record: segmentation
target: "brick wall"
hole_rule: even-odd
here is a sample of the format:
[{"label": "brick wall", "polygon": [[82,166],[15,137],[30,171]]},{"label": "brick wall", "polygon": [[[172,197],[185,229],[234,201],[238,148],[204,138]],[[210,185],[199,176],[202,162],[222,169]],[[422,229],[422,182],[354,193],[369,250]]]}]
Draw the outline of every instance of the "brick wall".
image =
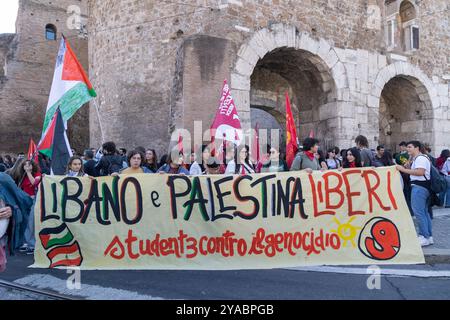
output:
[{"label": "brick wall", "polygon": [[[86,14],[86,1],[72,0],[54,1],[20,0],[16,25],[17,29],[14,39],[9,48],[9,56],[6,62],[7,72],[0,85],[0,111],[2,115],[0,119],[0,135],[2,139],[0,145],[0,153],[14,153],[26,151],[30,137],[37,141],[39,140],[51,85],[56,57],[59,46],[59,42],[62,32],[67,37],[83,66],[87,69],[88,65],[87,40],[83,40],[77,37],[78,31],[68,29],[67,21],[70,17],[66,10],[69,5],[79,5],[82,12]],[[88,145],[89,141],[89,109],[85,106],[69,123],[69,139],[73,147],[80,149]],[[45,40],[45,27],[48,23],[57,27],[57,41]]]},{"label": "brick wall", "polygon": [[[258,31],[271,28],[274,24],[294,26],[300,34],[305,33],[313,40],[321,39],[338,52],[342,70],[323,70],[315,55],[309,61],[317,68],[297,70],[300,77],[307,79],[297,83],[298,102],[294,97],[294,103],[302,107],[299,119],[301,134],[306,134],[316,125],[324,135],[330,133],[335,136],[326,138],[348,146],[357,133],[369,135],[373,145],[377,144],[379,120],[379,97],[368,97],[377,75],[390,61],[386,61],[387,50],[384,23],[385,14],[384,1],[322,0],[286,1],[288,0],[223,2],[203,0],[185,1],[189,5],[175,4],[167,1],[93,0],[89,2],[90,20],[89,26],[90,34],[89,43],[91,75],[100,95],[99,103],[106,140],[113,140],[128,148],[138,145],[156,148],[159,153],[166,152],[171,131],[178,127],[191,128],[193,120],[204,120],[207,128],[215,112],[223,78],[232,78],[233,69],[245,70],[247,65],[238,57],[247,54],[239,51]],[[430,80],[434,75],[443,86],[442,76],[450,72],[447,50],[449,42],[448,18],[445,14],[446,0],[420,1],[419,19],[421,23],[421,49],[407,57],[408,63],[419,68]],[[273,96],[273,89],[250,88],[250,81],[234,91],[242,120],[250,125],[250,109],[243,108],[259,96]],[[326,80],[327,74],[340,76],[333,79],[340,88],[339,96],[320,98],[320,92],[313,95],[312,91],[323,85],[327,88]],[[91,110],[91,142],[98,145],[101,139],[96,114]],[[367,20],[373,14],[368,6],[378,6],[380,18],[371,26]],[[444,110],[448,99],[448,92],[436,106]],[[345,116],[319,118],[332,110]],[[307,80],[315,74],[323,77],[315,83]],[[364,67],[369,74],[363,80],[359,75]],[[304,117],[313,119],[302,126],[301,122]],[[447,114],[438,117],[447,121]],[[234,78],[232,82],[236,83],[241,79]],[[248,66],[252,73],[255,66]]]}]

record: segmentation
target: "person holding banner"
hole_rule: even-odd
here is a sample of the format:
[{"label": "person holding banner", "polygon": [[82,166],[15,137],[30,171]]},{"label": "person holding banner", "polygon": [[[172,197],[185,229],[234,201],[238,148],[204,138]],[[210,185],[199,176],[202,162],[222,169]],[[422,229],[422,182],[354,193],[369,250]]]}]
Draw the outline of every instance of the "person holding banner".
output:
[{"label": "person holding banner", "polygon": [[331,169],[337,169],[341,168],[341,162],[338,158],[337,156],[336,149],[334,148],[329,148],[327,151],[327,156],[326,160],[328,168]]},{"label": "person holding banner", "polygon": [[128,153],[127,159],[129,167],[124,169],[118,173],[116,172],[111,174],[111,176],[119,176],[119,174],[127,174],[125,175],[132,174],[153,173],[153,172],[143,165],[144,160],[144,156],[140,151],[136,150],[133,150]]},{"label": "person holding banner", "polygon": [[298,152],[291,166],[290,171],[296,171],[303,170],[311,174],[314,170],[321,170],[321,166],[318,160],[315,155],[318,151],[319,147],[319,140],[312,138],[306,138],[303,143],[303,152]]},{"label": "person holding banner", "polygon": [[198,150],[195,154],[195,158],[194,161],[191,166],[189,172],[190,175],[200,175],[204,174],[205,170],[205,166],[208,162],[209,158],[211,157],[211,153],[209,147],[206,145],[202,145],[202,148]]},{"label": "person holding banner", "polygon": [[153,149],[147,149],[145,153],[145,160],[143,166],[145,167],[154,173],[158,170],[158,164],[156,151]]},{"label": "person holding banner", "polygon": [[288,167],[286,162],[280,158],[280,154],[278,150],[276,148],[272,147],[269,145],[267,145],[267,151],[269,155],[269,160],[265,163],[263,165],[261,169],[261,173],[276,172],[284,172],[289,171]]},{"label": "person holding banner", "polygon": [[422,148],[422,144],[418,141],[411,141],[407,143],[408,153],[412,159],[410,170],[400,165],[396,165],[397,170],[410,175],[411,185],[411,205],[419,226],[419,241],[421,246],[426,246],[434,244],[434,241],[432,235],[432,223],[428,208],[431,184],[430,182],[431,176],[431,161],[420,151]]},{"label": "person holding banner", "polygon": [[72,156],[69,160],[67,168],[67,174],[65,175],[72,177],[84,177],[89,176],[84,172],[83,167],[83,165],[81,157],[77,156]]},{"label": "person holding banner", "polygon": [[214,157],[210,157],[212,158],[209,158],[207,163],[206,164],[205,169],[206,167],[205,174],[208,175],[216,175],[221,174],[220,171],[220,166],[219,161]]},{"label": "person holding banner", "polygon": [[168,155],[167,159],[167,163],[162,166],[157,172],[162,174],[166,173],[171,174],[180,174],[189,175],[189,171],[183,166],[184,158],[184,156],[182,152],[178,152],[178,158],[174,157],[174,152],[172,152]]},{"label": "person holding banner", "polygon": [[363,167],[361,154],[359,149],[355,147],[354,147],[347,150],[347,154],[345,159],[344,160],[343,164],[343,168],[358,168]]},{"label": "person holding banner", "polygon": [[320,149],[318,149],[317,154],[316,152],[315,156],[319,162],[322,171],[328,170],[328,166],[326,160],[324,152]]},{"label": "person holding banner", "polygon": [[221,160],[220,171],[221,175],[226,173],[227,166],[231,163],[235,163],[236,145],[232,143],[225,141],[223,144],[222,148],[223,148],[222,152],[218,155],[217,154],[214,156],[219,158],[216,158]]},{"label": "person holding banner", "polygon": [[255,170],[249,159],[249,147],[246,145],[241,145],[238,147],[239,161],[237,161],[237,156],[235,152],[235,157],[234,161],[230,161],[228,165],[227,166],[225,173],[228,174],[243,174],[243,175],[256,173],[255,172]]}]

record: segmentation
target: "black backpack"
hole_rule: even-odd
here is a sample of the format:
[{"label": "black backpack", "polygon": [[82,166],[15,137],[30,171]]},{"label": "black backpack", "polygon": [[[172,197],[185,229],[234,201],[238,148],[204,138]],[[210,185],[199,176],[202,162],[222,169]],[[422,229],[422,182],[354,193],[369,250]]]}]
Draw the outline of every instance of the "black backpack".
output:
[{"label": "black backpack", "polygon": [[108,163],[107,169],[102,172],[106,175],[110,175],[113,173],[117,173],[121,171],[123,167],[123,164],[122,157],[118,156],[114,156],[110,157],[109,156],[105,156],[105,159]]},{"label": "black backpack", "polygon": [[429,157],[425,156],[430,162],[430,184],[431,184],[430,188],[432,192],[438,194],[446,191],[447,189],[447,183],[443,175],[440,174],[439,171],[433,164]]}]

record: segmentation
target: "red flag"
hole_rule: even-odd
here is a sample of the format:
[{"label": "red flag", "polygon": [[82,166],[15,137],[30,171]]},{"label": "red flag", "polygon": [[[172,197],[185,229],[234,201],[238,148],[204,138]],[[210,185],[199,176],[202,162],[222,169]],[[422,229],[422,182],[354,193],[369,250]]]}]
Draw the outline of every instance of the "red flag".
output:
[{"label": "red flag", "polygon": [[231,92],[226,79],[224,82],[222,93],[218,110],[217,110],[215,118],[210,128],[211,132],[211,140],[213,143],[215,139],[223,139],[227,141],[233,142],[234,144],[239,145],[242,138],[242,132],[240,120],[238,115],[236,106],[232,97]]},{"label": "red flag", "polygon": [[285,94],[286,96],[286,159],[288,167],[290,167],[293,161],[298,150],[296,128],[291,109],[290,99],[287,90]]},{"label": "red flag", "polygon": [[309,138],[314,138],[314,131],[312,128],[309,135]]},{"label": "red flag", "polygon": [[30,140],[28,151],[28,154],[27,159],[30,160],[32,159],[35,163],[38,163],[38,158],[37,147],[35,143],[31,137]]},{"label": "red flag", "polygon": [[52,153],[53,140],[55,131],[57,117],[55,112],[52,119],[50,124],[47,128],[37,147],[37,150],[51,159]]}]

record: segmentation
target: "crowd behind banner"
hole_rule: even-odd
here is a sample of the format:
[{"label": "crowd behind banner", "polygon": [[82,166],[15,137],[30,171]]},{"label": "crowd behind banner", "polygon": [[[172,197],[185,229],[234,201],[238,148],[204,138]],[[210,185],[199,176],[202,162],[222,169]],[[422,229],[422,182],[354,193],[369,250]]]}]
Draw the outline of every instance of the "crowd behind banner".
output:
[{"label": "crowd behind banner", "polygon": [[[436,205],[450,207],[450,150],[446,149],[442,151],[439,158],[432,157],[430,149],[418,141],[400,142],[400,152],[393,154],[380,144],[375,150],[370,150],[367,137],[359,136],[355,139],[355,147],[341,150],[337,147],[321,150],[319,140],[312,138],[306,138],[290,167],[280,150],[269,145],[262,148],[259,160],[255,163],[250,160],[250,148],[246,145],[225,144],[224,150],[211,150],[211,146],[203,145],[191,154],[184,154],[182,148],[158,158],[154,149],[138,147],[128,152],[123,148],[117,148],[115,142],[105,142],[100,149],[86,149],[82,155],[73,150],[74,156],[69,159],[65,175],[75,177],[91,177],[124,175],[137,173],[158,174],[208,175],[227,174],[246,174],[293,171],[301,170],[311,173],[315,170],[340,170],[348,168],[395,166],[402,174],[405,198],[408,204],[411,214],[416,216],[418,224],[418,234],[420,245],[425,246],[434,244],[431,221],[433,216],[432,207]],[[43,175],[50,174],[50,160],[43,155],[39,155],[39,164],[25,158],[24,154],[19,154],[17,158],[7,155],[0,157],[0,270],[5,269],[7,248],[12,254],[17,250],[26,254],[33,254],[35,245],[34,232],[34,203],[39,184]]]}]

